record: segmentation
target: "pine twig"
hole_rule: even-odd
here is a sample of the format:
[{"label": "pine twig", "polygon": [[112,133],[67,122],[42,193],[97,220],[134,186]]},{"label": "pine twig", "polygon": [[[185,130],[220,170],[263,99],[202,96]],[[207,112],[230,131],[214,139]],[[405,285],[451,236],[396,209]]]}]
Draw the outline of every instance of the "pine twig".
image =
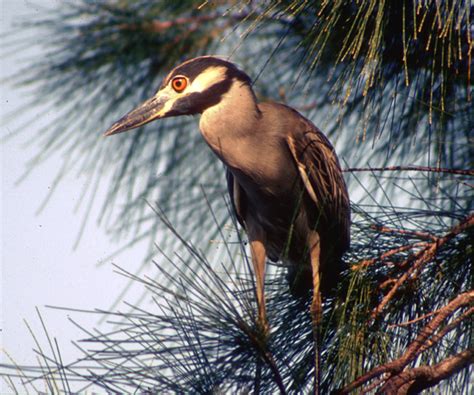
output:
[{"label": "pine twig", "polygon": [[352,270],[356,271],[357,270],[364,269],[373,264],[377,262],[380,262],[392,256],[397,254],[408,250],[412,250],[413,248],[426,246],[426,242],[419,242],[415,243],[401,246],[386,251],[377,257],[370,259],[366,259],[361,262],[357,264],[352,266]]},{"label": "pine twig", "polygon": [[371,314],[371,318],[374,319],[378,316],[385,307],[394,296],[402,284],[415,273],[421,269],[427,262],[431,261],[436,254],[439,248],[446,243],[465,230],[474,225],[474,214],[471,214],[462,221],[443,236],[439,237],[417,253],[414,258],[414,262],[410,268],[401,276],[398,279],[390,290]]},{"label": "pine twig", "polygon": [[[403,371],[408,364],[415,360],[421,353],[441,340],[443,336],[453,329],[453,325],[457,325],[465,318],[469,316],[472,309],[462,315],[451,324],[446,327],[435,336],[432,335],[437,330],[444,320],[451,316],[455,311],[462,307],[472,304],[474,301],[474,291],[470,291],[459,295],[444,307],[440,309],[434,318],[421,330],[416,338],[407,348],[404,354],[396,360],[386,363],[375,368],[357,379],[342,389],[335,391],[334,394],[340,395],[349,393],[368,382],[386,373],[389,373],[386,383],[396,374]],[[449,360],[447,358],[438,365]]]},{"label": "pine twig", "polygon": [[436,241],[436,236],[426,232],[422,232],[418,231],[402,229],[396,229],[385,226],[381,226],[373,224],[372,227],[373,229],[383,233],[396,234],[402,235],[405,236],[409,236]]},{"label": "pine twig", "polygon": [[465,368],[474,362],[474,350],[470,349],[461,352],[453,356],[448,358],[437,364],[432,366],[422,366],[404,371],[398,375],[393,377],[385,383],[380,392],[385,394],[406,393],[419,393],[423,390],[437,385],[441,381],[450,377],[454,374]]},{"label": "pine twig", "polygon": [[474,176],[474,170],[468,169],[442,168],[438,167],[418,166],[386,166],[388,167],[383,167],[353,168],[349,168],[343,169],[343,172],[370,172],[393,171],[411,171],[432,172],[454,174],[459,175],[463,175]]},{"label": "pine twig", "polygon": [[[389,325],[389,328],[399,327],[403,327],[408,326],[423,320],[437,314],[440,310],[441,309],[436,309],[438,310],[423,315],[412,320],[407,321],[402,323]],[[465,314],[468,315],[472,314],[474,312],[474,308],[470,308]],[[463,318],[464,314],[459,318]]]}]

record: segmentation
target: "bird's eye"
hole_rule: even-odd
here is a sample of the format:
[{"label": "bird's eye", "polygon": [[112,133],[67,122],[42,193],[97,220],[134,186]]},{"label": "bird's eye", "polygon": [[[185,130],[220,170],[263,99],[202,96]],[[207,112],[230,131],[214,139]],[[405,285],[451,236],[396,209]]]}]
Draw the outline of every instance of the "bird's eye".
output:
[{"label": "bird's eye", "polygon": [[187,86],[187,79],[184,77],[175,77],[172,81],[172,87],[176,92],[180,93],[180,92],[184,91]]}]

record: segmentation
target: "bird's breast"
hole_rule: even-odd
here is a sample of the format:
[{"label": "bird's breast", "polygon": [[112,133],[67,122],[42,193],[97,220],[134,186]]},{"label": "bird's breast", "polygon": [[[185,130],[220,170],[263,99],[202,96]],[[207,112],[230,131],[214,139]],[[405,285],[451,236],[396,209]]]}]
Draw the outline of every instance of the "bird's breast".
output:
[{"label": "bird's breast", "polygon": [[300,208],[301,199],[303,187],[297,174],[290,169],[286,169],[278,174],[274,174],[271,172],[245,172],[240,169],[234,168],[229,168],[241,188],[245,197],[245,204],[249,209],[253,218],[265,229],[267,234],[281,234],[286,236]]},{"label": "bird's breast", "polygon": [[241,148],[234,148],[235,151],[230,155],[226,155],[221,159],[229,168],[250,199],[257,202],[263,201],[268,205],[271,201],[275,204],[288,200],[293,200],[295,188],[299,181],[298,171],[291,158],[285,156],[285,152],[279,152],[279,147],[266,147],[262,149],[254,144],[241,144]]},{"label": "bird's breast", "polygon": [[252,135],[240,135],[236,133],[232,134],[224,132],[216,133],[201,124],[201,132],[208,145],[219,158],[232,172],[239,182],[252,196],[254,193],[275,195],[290,188],[298,177],[298,171],[290,153],[279,136],[268,136],[256,134]]}]

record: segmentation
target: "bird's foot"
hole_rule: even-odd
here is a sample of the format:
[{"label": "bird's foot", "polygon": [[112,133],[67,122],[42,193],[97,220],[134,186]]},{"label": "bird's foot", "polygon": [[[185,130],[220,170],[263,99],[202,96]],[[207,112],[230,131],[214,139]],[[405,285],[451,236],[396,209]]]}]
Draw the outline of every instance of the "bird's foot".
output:
[{"label": "bird's foot", "polygon": [[322,311],[322,304],[321,295],[318,289],[317,291],[313,293],[313,298],[310,310],[311,317],[312,323],[313,341],[314,353],[314,380],[313,395],[320,395],[321,371],[321,333]]}]

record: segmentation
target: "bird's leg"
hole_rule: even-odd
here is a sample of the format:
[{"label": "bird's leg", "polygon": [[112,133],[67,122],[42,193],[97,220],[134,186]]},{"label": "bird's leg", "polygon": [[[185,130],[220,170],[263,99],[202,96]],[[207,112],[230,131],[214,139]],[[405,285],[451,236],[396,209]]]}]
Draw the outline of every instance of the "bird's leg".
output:
[{"label": "bird's leg", "polygon": [[266,316],[265,298],[264,291],[265,270],[266,260],[265,235],[264,231],[257,225],[252,224],[253,220],[246,224],[250,244],[253,267],[256,279],[256,291],[258,311],[258,323],[265,334],[268,334],[268,324]]},{"label": "bird's leg", "polygon": [[313,231],[310,237],[310,256],[312,272],[313,288],[313,293],[311,307],[311,314],[313,325],[319,326],[322,318],[322,305],[320,289],[320,241],[319,236],[317,232]]},{"label": "bird's leg", "polygon": [[310,258],[312,271],[313,289],[312,301],[310,310],[312,322],[312,326],[315,356],[314,389],[314,394],[319,394],[320,381],[321,375],[320,340],[320,326],[322,318],[322,305],[320,289],[320,241],[319,234],[314,231],[310,233],[308,242],[310,250]]},{"label": "bird's leg", "polygon": [[254,240],[249,244],[251,245],[253,266],[256,278],[256,291],[257,295],[258,317],[259,323],[264,332],[267,333],[268,329],[268,324],[266,316],[266,311],[264,289],[265,267],[266,255],[265,251],[265,247],[262,241],[258,240]]}]

